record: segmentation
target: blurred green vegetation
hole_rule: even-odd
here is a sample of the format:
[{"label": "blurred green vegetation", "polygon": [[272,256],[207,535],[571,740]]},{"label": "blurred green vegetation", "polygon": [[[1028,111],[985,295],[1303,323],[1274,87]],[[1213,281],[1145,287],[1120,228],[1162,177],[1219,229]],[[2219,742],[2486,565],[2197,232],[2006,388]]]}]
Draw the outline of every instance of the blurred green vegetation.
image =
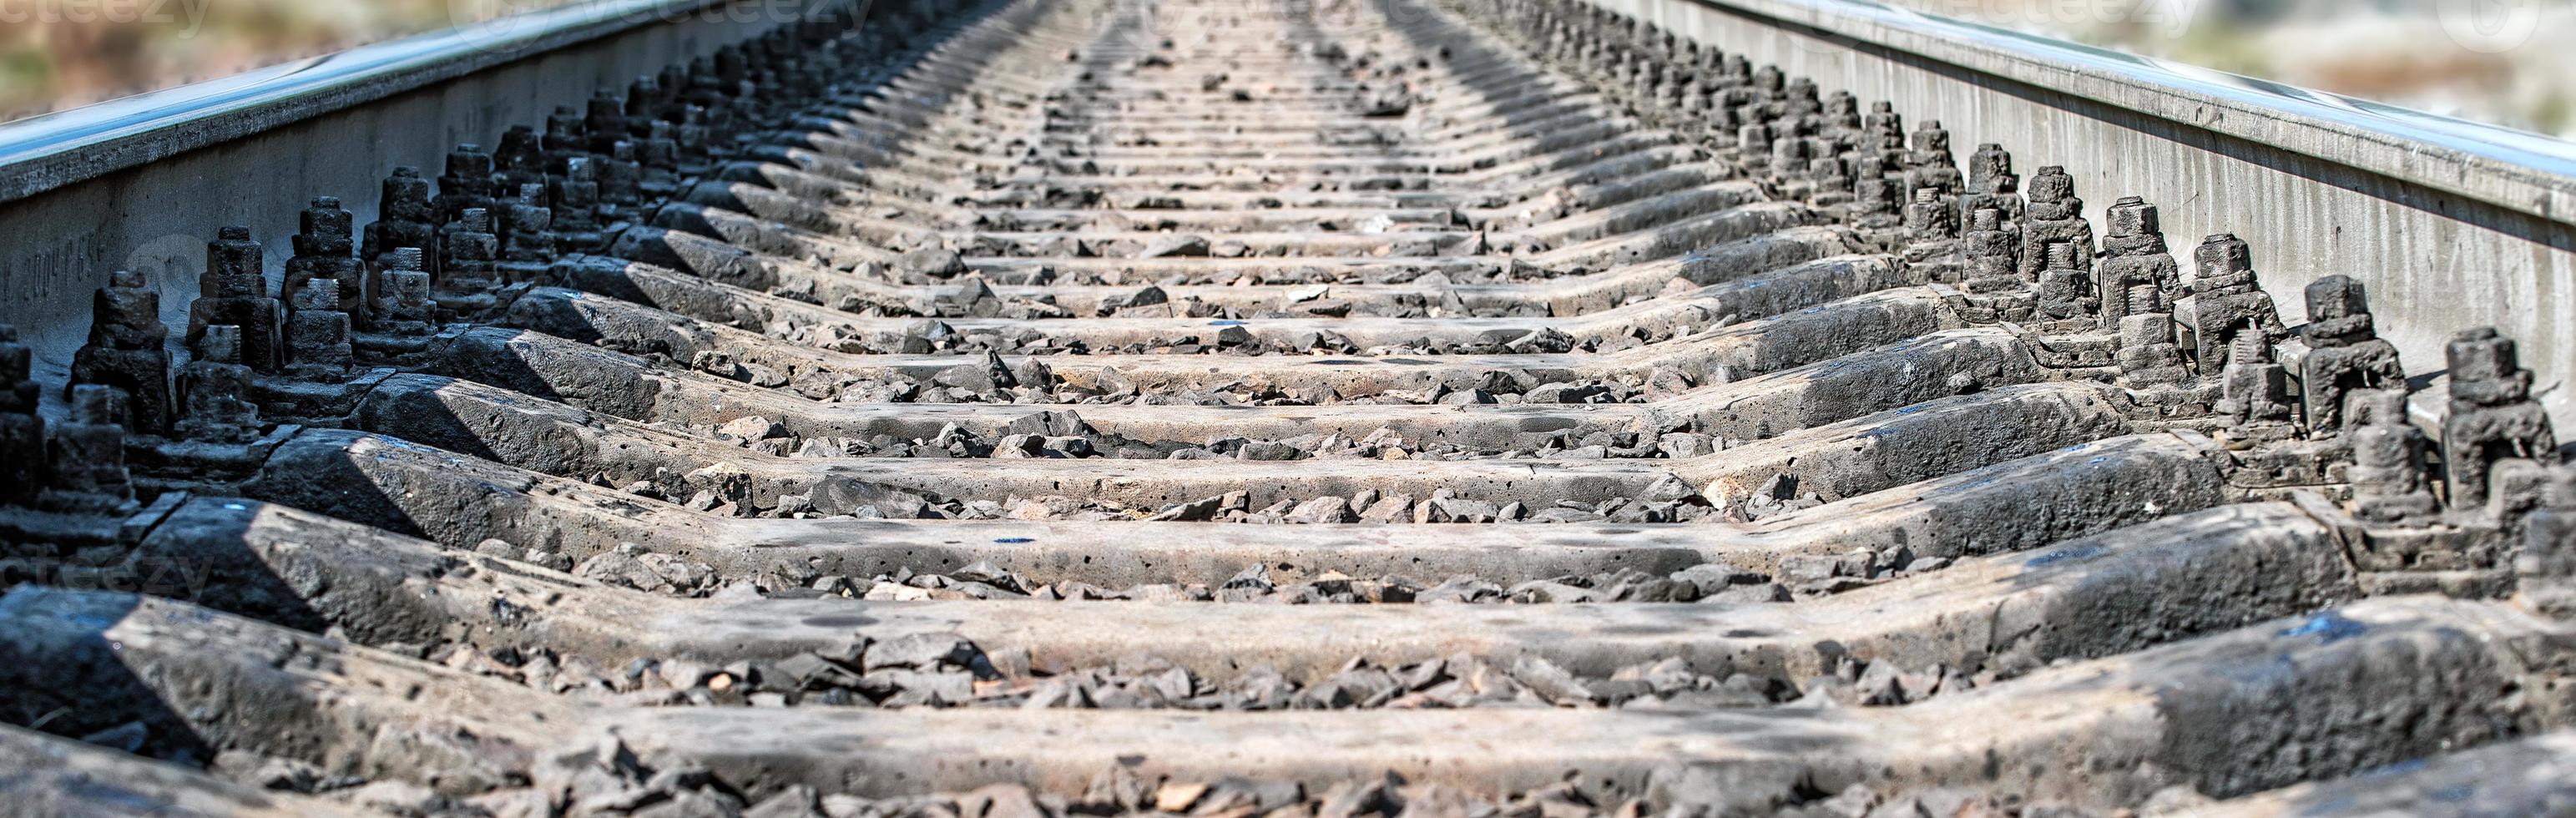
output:
[{"label": "blurred green vegetation", "polygon": [[2255,37],[2245,30],[2213,26],[2196,26],[2174,42],[2164,55],[2178,61],[2226,72],[2250,76],[2261,76],[2272,68],[2268,55],[2261,48]]},{"label": "blurred green vegetation", "polygon": [[0,47],[0,90],[5,96],[0,96],[0,110],[12,110],[24,104],[24,100],[12,97],[32,98],[36,90],[51,87],[52,75],[50,61],[44,52],[30,44],[11,43]]}]

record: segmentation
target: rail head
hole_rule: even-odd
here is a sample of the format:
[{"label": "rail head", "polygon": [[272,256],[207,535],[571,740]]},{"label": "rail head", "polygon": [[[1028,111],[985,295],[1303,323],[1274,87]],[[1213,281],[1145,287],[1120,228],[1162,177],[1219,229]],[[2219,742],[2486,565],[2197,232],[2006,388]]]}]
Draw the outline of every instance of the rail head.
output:
[{"label": "rail head", "polygon": [[[387,98],[549,51],[736,5],[738,0],[573,0],[570,4],[275,65],[219,79],[165,89],[0,125],[0,202],[19,200],[176,155],[253,135],[272,128]],[[761,13],[811,13],[841,6],[841,0],[755,4]]]},{"label": "rail head", "polygon": [[1665,2],[1700,6],[1786,30],[1883,49],[2225,135],[2274,146],[2326,162],[2460,196],[2560,223],[2576,224],[2576,144],[2545,136],[2167,61],[2106,50],[1865,0],[1592,0],[1607,7],[1644,11]]}]

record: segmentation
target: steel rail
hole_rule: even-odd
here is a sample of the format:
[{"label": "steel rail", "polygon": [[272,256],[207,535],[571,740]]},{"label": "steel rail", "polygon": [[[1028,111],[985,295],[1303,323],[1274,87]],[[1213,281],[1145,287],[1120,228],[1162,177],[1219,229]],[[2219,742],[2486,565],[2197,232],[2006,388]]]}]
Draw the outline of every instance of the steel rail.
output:
[{"label": "steel rail", "polygon": [[[545,52],[692,15],[723,12],[737,0],[579,0],[572,5],[506,17],[442,31],[371,44],[206,81],[123,98],[0,125],[0,202],[20,199],[331,112],[343,110]],[[801,14],[847,5],[846,0],[794,4]]]},{"label": "steel rail", "polygon": [[1962,154],[1983,142],[2013,147],[2025,176],[2042,166],[2062,166],[2075,176],[2087,218],[2099,221],[2116,198],[2133,195],[2164,206],[2164,226],[2184,248],[2203,235],[2234,233],[2252,244],[2260,277],[2289,317],[2302,314],[2297,289],[2317,277],[2347,273],[2366,283],[2380,307],[2380,324],[2413,370],[2440,373],[2453,329],[2491,324],[2518,338],[2552,415],[2576,423],[2576,398],[2564,384],[2576,367],[2576,324],[2557,317],[2576,313],[2576,145],[2535,134],[2055,40],[1863,0],[1585,0],[1590,4],[1816,81],[1823,90],[1849,90],[1867,100],[1894,99],[1911,122],[1942,121]]},{"label": "steel rail", "polygon": [[[1866,0],[1680,0],[1768,25],[1891,50],[2247,140],[2561,222],[2576,224],[2576,144],[2543,135],[2165,60],[2115,51]],[[1630,11],[1668,5],[1673,0],[1605,0],[1604,7]]]}]

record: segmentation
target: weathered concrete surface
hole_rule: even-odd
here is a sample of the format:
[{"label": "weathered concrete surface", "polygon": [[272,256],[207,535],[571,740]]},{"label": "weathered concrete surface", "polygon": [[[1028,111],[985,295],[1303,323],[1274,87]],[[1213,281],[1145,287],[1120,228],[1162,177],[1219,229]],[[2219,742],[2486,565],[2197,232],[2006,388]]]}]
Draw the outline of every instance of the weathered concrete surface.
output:
[{"label": "weathered concrete surface", "polygon": [[[1469,309],[1546,304],[1549,316],[1582,316],[1657,296],[1676,279],[1711,286],[1844,254],[1854,246],[1842,230],[1803,226],[1694,250],[1685,257],[1618,267],[1608,271],[1505,284],[1363,284],[1388,271],[1424,267],[1463,272],[1484,272],[1501,268],[1511,260],[1499,257],[1441,259],[1418,265],[1401,261],[1376,262],[1356,259],[1288,260],[1206,260],[1171,264],[1170,272],[1212,277],[1257,266],[1295,268],[1300,274],[1327,280],[1312,284],[1159,284],[1172,300],[1201,300],[1218,306],[1247,309],[1286,308],[1309,296],[1362,302],[1454,292]],[[793,293],[832,305],[847,297],[907,306],[926,305],[958,293],[961,285],[895,286],[818,265],[749,251],[690,233],[636,227],[620,234],[609,256],[574,256],[558,263],[551,274],[556,280],[612,282],[618,277],[665,278],[684,274],[706,279],[698,288],[726,284],[773,293]],[[1035,286],[996,284],[991,287],[1003,299],[1046,298],[1075,316],[1096,315],[1106,299],[1131,297],[1142,285]],[[967,259],[970,267],[1044,267],[1085,259],[986,259]],[[1740,210],[1778,225],[1792,223],[1794,206],[1777,203]],[[633,281],[595,291],[641,301],[651,282]],[[1143,275],[1154,271],[1131,265],[1120,272]]]},{"label": "weathered concrete surface", "polygon": [[2224,500],[2219,475],[2200,446],[2163,433],[2084,444],[1742,524],[1491,526],[1437,524],[1282,526],[1211,523],[1058,522],[734,519],[387,438],[332,430],[306,432],[282,445],[240,490],[248,496],[469,549],[487,539],[584,558],[632,543],[646,550],[687,556],[739,575],[763,574],[791,560],[852,577],[926,566],[946,568],[988,559],[1008,569],[1110,584],[1179,581],[1219,582],[1253,562],[1325,567],[1362,577],[1394,573],[1507,575],[1521,579],[1615,569],[1662,550],[1673,570],[1713,559],[1772,574],[1784,557],[1910,548],[1917,556],[1958,558],[2024,550],[2218,504]]},{"label": "weathered concrete surface", "polygon": [[12,814],[58,818],[105,818],[146,815],[174,818],[327,818],[360,816],[368,813],[331,802],[287,793],[266,791],[219,779],[202,772],[64,738],[38,733],[13,726],[0,725],[0,793]]},{"label": "weathered concrete surface", "polygon": [[[711,662],[772,661],[850,643],[954,633],[972,641],[1006,673],[1023,677],[1033,668],[1087,667],[1149,654],[1221,683],[1263,665],[1309,682],[1327,677],[1356,655],[1386,668],[1463,652],[1493,660],[1535,656],[1579,674],[1604,677],[1624,666],[1676,657],[1705,674],[1747,673],[1793,682],[1831,673],[1843,657],[1910,667],[1981,667],[2007,679],[2058,661],[2114,655],[2348,601],[2359,594],[2331,530],[2290,504],[2228,506],[2056,544],[2048,553],[1977,558],[1940,571],[1799,603],[1551,605],[1255,605],[1194,602],[865,602],[842,599],[680,599],[598,584],[523,563],[457,551],[312,513],[251,501],[209,498],[183,504],[123,564],[97,567],[96,588],[149,592],[299,630],[332,632],[356,643],[405,651],[459,641],[485,650],[545,650],[615,668],[640,658]],[[164,560],[199,560],[184,594],[143,575]]]},{"label": "weathered concrete surface", "polygon": [[[1469,429],[1503,430],[1516,435],[1585,430],[1648,431],[1681,423],[1735,440],[1761,439],[1967,392],[2044,380],[2045,374],[2019,340],[2001,329],[1947,331],[1688,393],[1654,404],[1435,406],[1404,405],[1285,407],[1102,405],[1069,407],[1102,432],[1156,440],[1199,439],[1218,429],[1230,436],[1283,437],[1311,432],[1364,436],[1383,426],[1413,438],[1510,448],[1495,439],[1463,435]],[[652,366],[638,358],[536,333],[484,328],[460,335],[436,370],[451,377],[518,391],[628,420],[709,427],[752,415],[771,419],[800,437],[893,435],[927,439],[951,422],[985,435],[1049,407],[1011,404],[822,403],[782,390],[758,387],[694,371]],[[1485,414],[1515,419],[1508,429],[1477,420]]]},{"label": "weathered concrete surface", "polygon": [[[1657,333],[1705,330],[1723,319],[1749,321],[1888,289],[1926,283],[1920,274],[1908,275],[1890,256],[1838,256],[1779,269],[1737,271],[1741,276],[1682,295],[1639,300],[1579,316],[1482,318],[1450,315],[1437,318],[1327,317],[1244,319],[1222,324],[1242,328],[1254,341],[1285,346],[1300,334],[1333,333],[1356,347],[1491,343],[1550,328],[1580,340],[1614,337],[1633,330]],[[894,349],[924,321],[919,318],[862,317],[720,281],[709,281],[648,266],[590,259],[554,265],[547,276],[550,284],[652,306],[705,321],[720,322],[784,339],[811,343],[826,335],[848,338],[880,350]],[[1137,318],[1023,319],[954,317],[940,320],[961,334],[1042,335],[1061,343],[1079,341],[1095,349],[1184,338],[1211,339],[1219,326],[1207,318]],[[1438,298],[1442,293],[1414,290],[1416,297]],[[1367,297],[1364,292],[1335,294],[1340,298]],[[906,299],[927,306],[931,298]],[[1658,287],[1678,279],[1663,278]]]},{"label": "weathered concrete surface", "polygon": [[2503,739],[2508,723],[2554,726],[2564,719],[2545,703],[2510,692],[2548,684],[2550,672],[2529,666],[2515,648],[2559,631],[2500,607],[2417,598],[2366,601],[2311,618],[2276,620],[2190,642],[2066,666],[1913,707],[1876,710],[1781,708],[1744,712],[1408,711],[1355,719],[1335,712],[1265,713],[899,711],[585,707],[505,682],[173,603],[115,594],[37,590],[0,598],[0,615],[18,626],[0,632],[0,701],[14,714],[60,706],[64,684],[117,704],[67,715],[66,729],[99,729],[141,710],[156,733],[470,793],[561,752],[596,748],[607,730],[652,765],[697,762],[753,795],[799,784],[865,795],[967,789],[1000,779],[1071,792],[1113,765],[1203,782],[1241,769],[1316,784],[1392,771],[1483,790],[1538,786],[1575,770],[1608,792],[1682,797],[1694,779],[1758,799],[1795,800],[1796,782],[1833,793],[1855,784],[1880,793],[1925,786],[1994,786],[2096,809],[2135,806],[2156,790],[2183,783],[2222,796],[2368,769],[2423,753]]},{"label": "weathered concrete surface", "polygon": [[[1681,764],[1758,793],[1761,779],[1782,788],[1801,777],[1821,791],[1945,785],[1997,786],[2104,810],[2137,803],[2161,787],[2186,783],[2224,794],[2296,777],[2355,771],[2459,742],[2475,743],[2500,737],[2492,718],[2520,708],[2489,686],[2533,678],[2504,644],[2540,632],[2539,624],[2492,608],[2424,600],[2362,602],[2336,614],[2358,628],[2344,639],[2294,635],[2302,621],[2275,621],[2199,641],[2056,669],[2005,685],[1892,711],[1776,710],[1738,713],[1623,713],[1577,721],[1571,713],[1525,712],[1506,718],[1434,711],[1391,713],[1358,722],[1322,714],[1102,714],[1055,711],[999,719],[972,712],[838,713],[800,720],[715,717],[706,710],[666,710],[629,723],[640,748],[701,760],[740,779],[786,782],[824,778],[845,787],[896,792],[1005,775],[1067,788],[1123,756],[1142,756],[1145,770],[1188,777],[1247,767],[1314,781],[1394,769],[1410,776],[1508,786],[1556,779],[1572,768],[1613,790],[1642,789],[1651,777],[1672,786]],[[2382,704],[2364,713],[2330,705],[2353,695]],[[989,730],[1017,730],[1027,741],[985,742]],[[2308,754],[2275,754],[2277,743],[2306,743]],[[2248,667],[2299,666],[2303,673],[2250,673]]]},{"label": "weathered concrete surface", "polygon": [[[2125,434],[2130,426],[2096,385],[2060,383],[2012,387],[1929,402],[1687,459],[1398,461],[1339,459],[1296,461],[1097,459],[929,459],[779,457],[614,418],[596,417],[573,407],[469,384],[403,375],[372,391],[354,418],[354,428],[456,451],[473,452],[507,465],[575,479],[600,473],[619,486],[645,480],[680,498],[712,487],[676,477],[707,468],[749,483],[750,501],[773,508],[782,494],[813,494],[823,482],[855,481],[955,499],[1062,496],[1153,508],[1241,491],[1253,507],[1368,490],[1425,498],[1445,489],[1462,498],[1544,507],[1558,501],[1641,496],[1669,474],[1721,505],[1748,495],[1778,474],[1797,478],[1800,491],[1832,501]],[[1508,430],[1493,435],[1461,434],[1453,437],[1510,439]]]},{"label": "weathered concrete surface", "polygon": [[2059,164],[2072,173],[2094,223],[2121,196],[2139,196],[2161,206],[2164,228],[2180,248],[2207,234],[2233,233],[2254,245],[2255,267],[2288,318],[2304,315],[2298,294],[2307,282],[2333,273],[2355,276],[2370,288],[2381,334],[2399,346],[2410,372],[2440,372],[2443,341],[2458,328],[2493,324],[2521,342],[2525,363],[2539,375],[2535,385],[2561,426],[2576,423],[2576,391],[2562,386],[2576,369],[2576,281],[2576,147],[2542,138],[2203,71],[2183,72],[2142,59],[1984,30],[1848,0],[1587,0],[1701,42],[1868,100],[1896,100],[1910,123],[1939,119],[1962,149],[1991,141],[2011,149],[2022,172]]},{"label": "weathered concrete surface", "polygon": [[2279,816],[2306,816],[2310,818],[2398,818],[2402,816],[2560,816],[2576,813],[2576,731],[2561,731],[2427,759],[2403,761],[2345,779],[2301,785],[2215,804],[2197,805],[2162,814],[2208,818],[2273,818]]},{"label": "weathered concrete surface", "polygon": [[[958,632],[992,655],[1054,667],[1081,667],[1148,653],[1213,679],[1227,679],[1260,665],[1302,678],[1327,677],[1356,654],[1386,668],[1463,652],[1486,657],[1539,656],[1579,674],[1606,675],[1623,666],[1677,657],[1705,673],[1739,672],[1801,680],[1827,673],[1838,655],[1915,667],[1979,664],[2009,679],[2058,661],[2115,655],[2345,602],[2360,595],[2329,531],[2286,504],[2221,508],[2058,544],[2047,554],[1998,556],[1834,596],[1788,604],[1657,604],[1498,606],[1301,606],[1115,602],[1014,604],[931,602],[896,604],[819,600],[668,604],[619,644],[660,643],[665,655],[717,657],[780,656],[828,647],[857,633],[881,641],[919,633]],[[579,605],[557,605],[579,617]]]},{"label": "weathered concrete surface", "polygon": [[[1049,356],[1044,360],[1067,384],[1097,386],[1113,369],[1139,389],[1172,392],[1236,383],[1258,389],[1328,388],[1343,399],[1379,395],[1391,390],[1468,389],[1494,371],[1522,371],[1547,383],[1626,376],[1644,379],[1659,368],[1679,372],[1701,383],[1721,383],[1802,366],[1956,327],[1956,322],[1931,288],[1911,287],[1866,293],[1787,313],[1714,329],[1671,342],[1598,353],[1354,357],[1278,356],[1237,357],[1196,354]],[[949,355],[852,354],[783,343],[751,331],[571,290],[538,287],[516,299],[503,323],[575,341],[690,360],[707,353],[779,373],[794,381],[901,378],[925,380],[978,358]]]}]

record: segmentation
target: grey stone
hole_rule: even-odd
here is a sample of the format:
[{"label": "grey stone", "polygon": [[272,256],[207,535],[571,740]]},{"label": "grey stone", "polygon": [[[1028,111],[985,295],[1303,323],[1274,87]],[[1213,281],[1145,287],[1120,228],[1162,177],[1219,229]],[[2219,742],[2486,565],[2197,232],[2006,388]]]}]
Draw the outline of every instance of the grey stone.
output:
[{"label": "grey stone", "polygon": [[1174,505],[1146,518],[1150,521],[1186,522],[1200,522],[1212,519],[1218,514],[1223,505],[1222,498],[1207,498]]},{"label": "grey stone", "polygon": [[1718,593],[1736,586],[1766,582],[1767,578],[1760,574],[1721,563],[1702,563],[1671,574],[1672,579],[1692,584],[1700,589],[1703,596]]},{"label": "grey stone", "polygon": [[971,641],[956,633],[933,633],[908,635],[870,645],[864,655],[865,666],[872,672],[880,668],[904,668],[930,670],[945,667],[969,667],[983,654]]},{"label": "grey stone", "polygon": [[919,519],[929,506],[927,499],[917,494],[844,476],[829,476],[817,482],[810,496],[814,512],[828,516],[849,515],[870,516],[865,510],[885,519]]},{"label": "grey stone", "polygon": [[942,278],[952,277],[966,272],[968,268],[958,253],[942,248],[923,248],[906,253],[897,260],[895,267],[897,271],[909,275]]},{"label": "grey stone", "polygon": [[1902,671],[1891,662],[1880,661],[1870,663],[1855,685],[1860,704],[1872,706],[1893,706],[1907,703],[1909,695],[1901,683]]},{"label": "grey stone", "polygon": [[1207,257],[1210,252],[1210,242],[1206,237],[1187,234],[1161,236],[1148,244],[1136,254],[1136,258],[1143,259],[1174,257]]},{"label": "grey stone", "polygon": [[1597,384],[1549,383],[1531,389],[1523,396],[1526,402],[1536,404],[1576,404],[1596,402],[1596,398],[1607,397],[1610,393],[1608,387]]},{"label": "grey stone", "polygon": [[887,707],[901,707],[925,705],[963,705],[973,700],[973,675],[964,671],[934,671],[899,668],[873,669],[862,678],[862,684],[875,689],[890,690],[890,695],[879,703]]},{"label": "grey stone", "polygon": [[1590,589],[1578,587],[1553,580],[1534,580],[1511,587],[1508,595],[1515,599],[1535,603],[1585,603],[1599,601],[1601,596]]},{"label": "grey stone", "polygon": [[1643,499],[1654,502],[1705,502],[1698,490],[1687,482],[1675,475],[1666,472],[1640,495]]},{"label": "grey stone", "polygon": [[1510,676],[1552,702],[1561,706],[1587,705],[1599,703],[1600,697],[1571,673],[1542,658],[1526,655],[1515,661]]},{"label": "grey stone", "polygon": [[1789,602],[1794,598],[1787,587],[1776,583],[1760,583],[1745,585],[1737,585],[1713,592],[1704,593],[1699,601],[1705,604],[1760,604]]},{"label": "grey stone", "polygon": [[1005,571],[989,560],[979,560],[950,572],[949,576],[961,581],[984,583],[1014,593],[1026,593],[1026,586],[1018,575]]},{"label": "grey stone", "polygon": [[739,440],[754,441],[785,437],[790,433],[785,427],[767,418],[755,416],[750,416],[733,420],[719,426],[717,430],[719,434]]},{"label": "grey stone", "polygon": [[1026,434],[1047,437],[1078,437],[1095,433],[1094,429],[1072,410],[1053,410],[1022,417],[1012,422],[1003,430],[1003,434]]},{"label": "grey stone", "polygon": [[1280,443],[1263,441],[1246,444],[1238,453],[1239,459],[1258,461],[1288,461],[1302,459],[1305,453],[1292,446]]},{"label": "grey stone", "polygon": [[817,793],[813,788],[801,785],[794,785],[786,788],[753,806],[742,813],[743,818],[822,818],[825,814],[820,807]]},{"label": "grey stone", "polygon": [[1309,500],[1298,505],[1285,516],[1288,522],[1304,524],[1335,524],[1356,522],[1358,518],[1351,510],[1347,498],[1329,495]]}]

